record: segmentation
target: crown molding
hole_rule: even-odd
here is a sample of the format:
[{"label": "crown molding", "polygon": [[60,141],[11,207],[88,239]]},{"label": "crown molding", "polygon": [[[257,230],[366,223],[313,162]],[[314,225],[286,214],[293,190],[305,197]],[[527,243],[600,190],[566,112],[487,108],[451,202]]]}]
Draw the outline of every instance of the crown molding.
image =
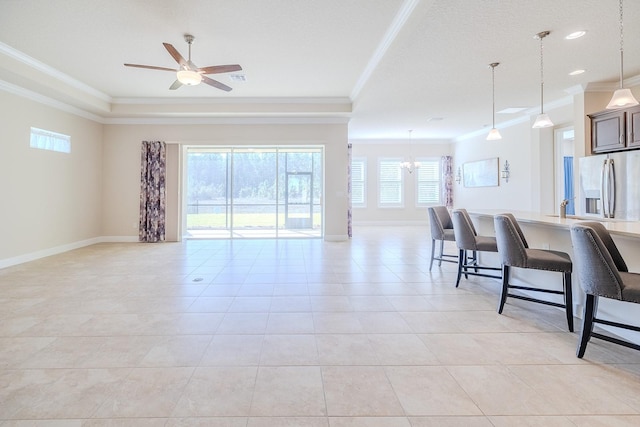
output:
[{"label": "crown molding", "polygon": [[214,105],[229,104],[272,104],[276,105],[285,104],[317,104],[321,105],[334,104],[343,105],[351,107],[352,103],[351,99],[347,97],[250,97],[226,98],[204,98],[200,97],[182,98],[161,97],[147,98],[113,98],[112,104],[134,104],[147,105],[170,104],[195,104],[199,105],[206,104]]},{"label": "crown molding", "polygon": [[419,0],[404,0],[404,1],[394,19],[384,35],[380,43],[369,60],[363,72],[358,79],[351,93],[350,98],[355,100],[366,83],[377,67],[379,62],[385,54],[389,47],[405,24],[419,2]]},{"label": "crown molding", "polygon": [[[617,81],[615,82],[593,82],[585,84],[584,92],[613,92],[619,88],[619,82]],[[638,86],[640,85],[640,74],[623,80],[623,86],[627,88]]]},{"label": "crown molding", "polygon": [[112,99],[110,96],[88,85],[77,80],[62,72],[31,57],[4,43],[0,42],[0,53],[44,74],[62,82],[74,88],[91,96],[99,99],[105,102],[111,103]]},{"label": "crown molding", "polygon": [[102,119],[102,123],[109,125],[274,125],[291,124],[295,125],[304,124],[348,124],[350,118],[342,117],[246,117],[230,116],[228,117],[156,117],[134,118],[106,118]]},{"label": "crown molding", "polygon": [[2,80],[0,80],[0,90],[7,92],[12,94],[59,110],[103,124],[105,123],[104,118],[97,115],[55,99],[49,97],[24,88]]}]

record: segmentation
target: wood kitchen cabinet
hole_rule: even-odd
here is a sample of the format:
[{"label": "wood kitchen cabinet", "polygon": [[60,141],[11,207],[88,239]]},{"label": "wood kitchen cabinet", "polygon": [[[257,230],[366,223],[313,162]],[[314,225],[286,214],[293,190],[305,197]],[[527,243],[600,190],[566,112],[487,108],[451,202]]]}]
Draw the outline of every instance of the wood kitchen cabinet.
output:
[{"label": "wood kitchen cabinet", "polygon": [[[591,122],[591,131],[592,153],[600,153],[623,150],[627,148],[626,134],[627,123],[626,120],[626,110],[615,110],[613,111],[605,111],[589,115]],[[638,123],[640,132],[640,115],[637,115],[635,119]],[[637,145],[640,147],[640,140]]]},{"label": "wood kitchen cabinet", "polygon": [[626,110],[626,129],[627,137],[626,139],[628,148],[640,148],[640,106],[636,106]]}]

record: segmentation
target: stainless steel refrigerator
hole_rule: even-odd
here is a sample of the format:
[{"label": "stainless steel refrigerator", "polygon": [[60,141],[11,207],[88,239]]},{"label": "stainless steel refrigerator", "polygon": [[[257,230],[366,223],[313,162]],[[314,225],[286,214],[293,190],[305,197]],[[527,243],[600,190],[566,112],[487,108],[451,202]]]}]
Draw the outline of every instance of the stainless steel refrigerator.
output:
[{"label": "stainless steel refrigerator", "polygon": [[597,218],[608,218],[624,220],[640,220],[640,151],[622,152],[584,157],[579,159],[580,188],[576,205],[578,209],[578,215]]}]

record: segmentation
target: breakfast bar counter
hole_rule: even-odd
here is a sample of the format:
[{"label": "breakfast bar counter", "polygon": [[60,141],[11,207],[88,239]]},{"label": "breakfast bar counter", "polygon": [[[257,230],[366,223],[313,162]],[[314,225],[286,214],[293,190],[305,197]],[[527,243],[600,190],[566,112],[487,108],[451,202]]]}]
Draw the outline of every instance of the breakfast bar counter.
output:
[{"label": "breakfast bar counter", "polygon": [[602,223],[609,231],[613,235],[617,235],[629,237],[640,238],[640,221],[633,221],[613,219],[609,219],[597,217],[584,217],[569,215],[565,218],[561,218],[557,215],[523,211],[489,210],[469,210],[469,214],[473,217],[484,220],[490,219],[493,222],[493,215],[509,212],[513,214],[520,224],[530,224],[543,225],[548,227],[569,230],[572,225],[579,222],[590,221],[597,221]]}]

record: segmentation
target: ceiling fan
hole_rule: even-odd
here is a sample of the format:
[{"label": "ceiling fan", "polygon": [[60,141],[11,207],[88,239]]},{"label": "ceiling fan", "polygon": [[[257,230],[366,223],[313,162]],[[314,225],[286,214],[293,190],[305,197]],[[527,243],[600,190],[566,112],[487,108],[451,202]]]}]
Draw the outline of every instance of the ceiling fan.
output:
[{"label": "ceiling fan", "polygon": [[175,90],[184,85],[197,85],[203,82],[209,85],[225,91],[231,91],[232,88],[216,80],[210,78],[205,74],[213,74],[224,73],[242,70],[241,66],[237,64],[211,66],[199,68],[191,61],[191,46],[195,36],[185,33],[184,38],[189,46],[189,51],[188,60],[185,60],[183,56],[169,43],[162,43],[169,53],[176,61],[179,65],[178,69],[136,64],[125,63],[124,65],[130,67],[176,72],[177,78],[175,82],[168,89]]}]

